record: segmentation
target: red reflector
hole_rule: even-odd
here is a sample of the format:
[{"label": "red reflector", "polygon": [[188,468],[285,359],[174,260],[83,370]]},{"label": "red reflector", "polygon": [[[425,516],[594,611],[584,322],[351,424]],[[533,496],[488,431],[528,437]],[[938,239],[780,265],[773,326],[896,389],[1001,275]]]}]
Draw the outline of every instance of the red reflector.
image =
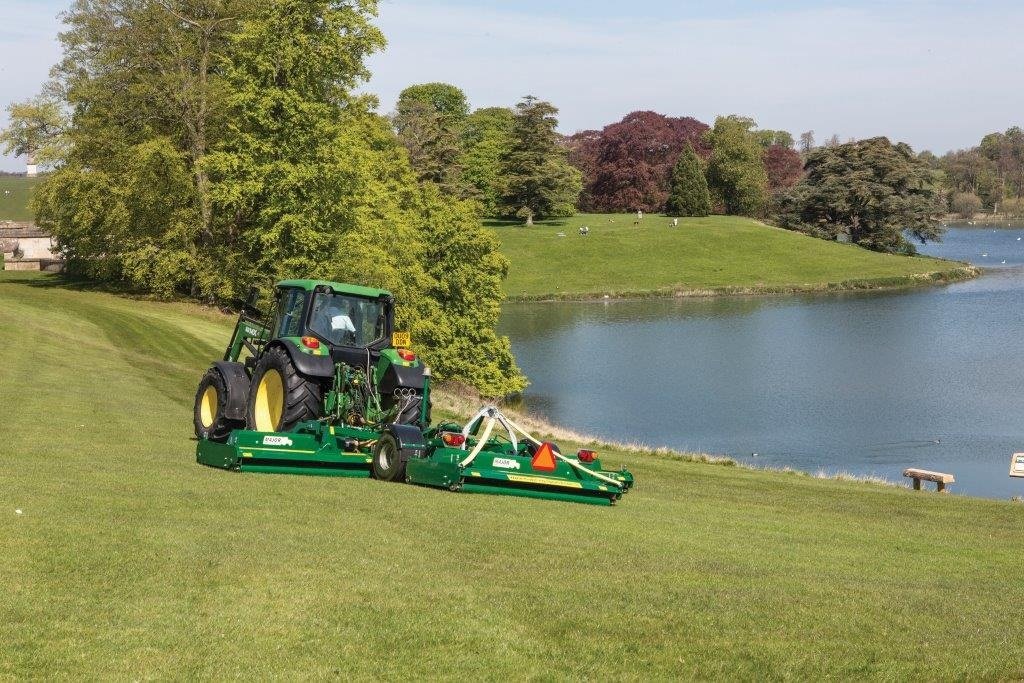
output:
[{"label": "red reflector", "polygon": [[301,338],[302,343],[308,348],[313,349],[318,349],[320,346],[320,342],[316,337],[305,336]]},{"label": "red reflector", "polygon": [[442,440],[446,446],[453,447],[460,447],[465,443],[466,437],[460,433],[443,432],[442,435]]},{"label": "red reflector", "polygon": [[594,461],[596,457],[596,452],[592,450],[582,450],[578,451],[578,460],[585,463],[590,463]]},{"label": "red reflector", "polygon": [[398,349],[397,353],[402,360],[408,362],[415,361],[417,357],[415,353],[407,349]]}]

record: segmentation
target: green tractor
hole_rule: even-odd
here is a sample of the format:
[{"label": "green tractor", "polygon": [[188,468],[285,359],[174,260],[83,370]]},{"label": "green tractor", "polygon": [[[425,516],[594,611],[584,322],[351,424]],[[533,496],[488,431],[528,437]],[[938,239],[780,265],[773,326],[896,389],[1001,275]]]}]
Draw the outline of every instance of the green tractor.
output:
[{"label": "green tractor", "polygon": [[468,423],[431,426],[430,371],[410,348],[409,333],[394,331],[395,300],[384,290],[316,280],[287,280],[276,284],[273,310],[266,315],[256,310],[254,296],[244,305],[225,353],[204,375],[197,390],[194,411],[197,461],[208,466],[241,471],[371,477],[451,489],[611,504],[631,487],[634,479],[626,470],[604,472],[593,451],[581,451],[574,457],[563,456],[556,446],[536,440],[493,407],[485,407]]}]

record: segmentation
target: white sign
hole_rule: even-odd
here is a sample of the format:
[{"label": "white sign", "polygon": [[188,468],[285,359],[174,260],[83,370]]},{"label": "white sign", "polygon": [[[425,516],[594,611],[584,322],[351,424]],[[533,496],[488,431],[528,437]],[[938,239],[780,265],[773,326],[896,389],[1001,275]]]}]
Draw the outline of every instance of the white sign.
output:
[{"label": "white sign", "polygon": [[290,438],[283,436],[265,436],[263,440],[263,445],[286,446],[292,446],[293,442]]},{"label": "white sign", "polygon": [[[494,458],[493,463],[495,467],[503,468],[508,469],[520,469],[520,463],[515,460],[503,458]],[[1021,473],[1024,475],[1024,472]]]},{"label": "white sign", "polygon": [[1012,477],[1024,477],[1024,453],[1016,453],[1012,455],[1009,474]]}]

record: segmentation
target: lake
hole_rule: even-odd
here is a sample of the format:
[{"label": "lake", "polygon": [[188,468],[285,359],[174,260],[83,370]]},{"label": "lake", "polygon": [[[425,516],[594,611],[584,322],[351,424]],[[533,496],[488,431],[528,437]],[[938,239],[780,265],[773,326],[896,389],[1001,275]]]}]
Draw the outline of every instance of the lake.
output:
[{"label": "lake", "polygon": [[880,476],[900,482],[905,466],[955,473],[954,493],[1001,498],[1024,494],[1024,480],[1008,477],[1010,454],[1024,449],[1024,241],[1024,226],[1015,229],[953,228],[942,243],[920,248],[928,254],[975,263],[988,269],[981,278],[963,283],[898,292],[766,297],[640,300],[506,305],[499,329],[510,337],[516,357],[532,382],[523,399],[529,410],[567,427],[616,441],[632,441],[729,456],[759,466]]}]

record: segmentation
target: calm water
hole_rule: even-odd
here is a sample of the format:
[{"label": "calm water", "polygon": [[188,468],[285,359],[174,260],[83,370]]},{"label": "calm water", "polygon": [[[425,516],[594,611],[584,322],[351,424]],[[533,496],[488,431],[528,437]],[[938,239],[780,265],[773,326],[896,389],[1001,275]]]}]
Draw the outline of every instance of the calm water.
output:
[{"label": "calm water", "polygon": [[980,279],[965,283],[901,293],[779,297],[507,305],[500,325],[532,383],[524,398],[529,408],[561,424],[617,440],[638,440],[657,445],[728,455],[757,465],[878,475],[900,482],[903,468],[910,466],[953,472],[958,479],[953,492],[1001,498],[1024,494],[1024,480],[1007,477],[1010,453],[1024,450],[1024,241],[1021,229],[953,229],[942,244],[927,246],[927,253],[972,262],[992,269]]}]

